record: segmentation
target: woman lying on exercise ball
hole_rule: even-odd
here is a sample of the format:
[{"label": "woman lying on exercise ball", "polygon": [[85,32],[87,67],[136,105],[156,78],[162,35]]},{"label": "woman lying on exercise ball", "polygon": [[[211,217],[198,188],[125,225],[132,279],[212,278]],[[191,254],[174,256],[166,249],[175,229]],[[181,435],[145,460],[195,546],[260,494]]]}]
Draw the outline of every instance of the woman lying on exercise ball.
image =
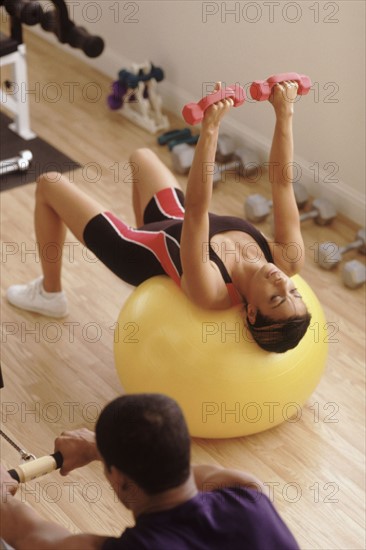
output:
[{"label": "woman lying on exercise ball", "polygon": [[[54,173],[45,173],[39,177],[36,194],[35,227],[38,245],[41,250],[51,242],[63,247],[66,227],[121,279],[135,286],[155,275],[167,274],[180,286],[182,290],[195,304],[207,309],[225,309],[239,303],[244,304],[248,328],[259,346],[268,351],[283,352],[296,346],[305,333],[310,322],[310,316],[302,299],[290,277],[298,272],[304,261],[304,246],[301,234],[299,216],[292,185],[293,138],[292,133],[293,103],[297,95],[297,84],[291,81],[275,85],[270,99],[276,115],[276,123],[270,157],[270,179],[272,186],[275,229],[274,242],[270,242],[251,224],[239,218],[208,214],[213,184],[211,170],[205,170],[214,163],[220,123],[233,104],[233,100],[228,98],[218,102],[206,110],[192,166],[189,174],[185,199],[175,177],[153,152],[147,149],[140,149],[132,154],[131,161],[138,169],[138,180],[133,185],[133,203],[137,229],[131,228],[78,189],[64,176]],[[50,316],[61,317],[67,314],[67,301],[61,286],[61,261],[49,261],[41,254],[43,275],[27,285],[12,285],[7,292],[8,301],[18,307]],[[295,258],[291,259],[287,251],[295,247]]]}]

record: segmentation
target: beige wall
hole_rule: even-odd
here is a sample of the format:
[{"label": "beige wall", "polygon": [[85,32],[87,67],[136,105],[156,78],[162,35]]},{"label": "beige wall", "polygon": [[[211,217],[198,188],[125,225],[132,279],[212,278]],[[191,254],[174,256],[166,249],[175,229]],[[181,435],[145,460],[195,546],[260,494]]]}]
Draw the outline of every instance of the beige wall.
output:
[{"label": "beige wall", "polygon": [[[357,0],[321,1],[212,1],[208,2],[176,0],[125,1],[103,0],[96,2],[82,0],[67,2],[77,22],[105,38],[106,48],[102,56],[90,62],[115,79],[119,69],[127,67],[132,62],[142,62],[148,58],[165,70],[166,78],[160,87],[166,108],[179,112],[185,102],[198,99],[205,93],[206,85],[218,79],[227,83],[238,82],[245,86],[255,79],[265,78],[277,72],[292,71],[308,74],[316,84],[308,96],[301,98],[296,109],[295,132],[295,158],[301,168],[302,179],[312,194],[330,196],[340,210],[359,223],[364,223],[365,201],[365,100],[365,3]],[[269,103],[248,103],[232,113],[223,130],[231,132],[240,140],[260,150],[264,159],[267,155],[273,128],[273,117]],[[319,182],[314,173],[319,167]]]}]

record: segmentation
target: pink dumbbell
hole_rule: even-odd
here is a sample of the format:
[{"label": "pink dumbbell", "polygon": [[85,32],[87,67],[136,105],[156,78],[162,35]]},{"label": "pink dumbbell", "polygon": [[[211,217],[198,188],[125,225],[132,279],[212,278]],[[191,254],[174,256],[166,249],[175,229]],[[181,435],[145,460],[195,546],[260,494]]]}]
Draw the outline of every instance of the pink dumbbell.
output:
[{"label": "pink dumbbell", "polygon": [[234,107],[237,107],[243,104],[246,98],[244,89],[240,86],[236,84],[223,88],[216,92],[208,95],[200,100],[198,103],[190,103],[184,106],[182,113],[184,119],[189,125],[194,125],[202,121],[206,109],[215,103],[227,98],[232,98],[234,102]]},{"label": "pink dumbbell", "polygon": [[274,85],[281,82],[290,80],[298,82],[298,95],[306,95],[309,91],[312,85],[311,79],[308,76],[296,73],[279,73],[281,74],[274,75],[270,77],[266,80],[259,80],[255,81],[251,84],[250,91],[251,97],[255,100],[259,101],[263,101],[268,99],[271,93],[271,91]]}]

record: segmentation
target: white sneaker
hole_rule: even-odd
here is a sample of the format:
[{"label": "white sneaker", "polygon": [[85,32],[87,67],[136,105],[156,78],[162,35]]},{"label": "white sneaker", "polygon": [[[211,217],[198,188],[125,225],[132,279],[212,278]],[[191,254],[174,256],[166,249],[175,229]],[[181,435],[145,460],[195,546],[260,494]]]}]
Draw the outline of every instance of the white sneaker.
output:
[{"label": "white sneaker", "polygon": [[7,289],[6,296],[9,302],[16,307],[26,310],[39,313],[44,315],[57,318],[64,317],[68,312],[66,295],[63,291],[55,293],[46,293],[43,288],[43,276],[41,276],[25,285],[12,285]]}]

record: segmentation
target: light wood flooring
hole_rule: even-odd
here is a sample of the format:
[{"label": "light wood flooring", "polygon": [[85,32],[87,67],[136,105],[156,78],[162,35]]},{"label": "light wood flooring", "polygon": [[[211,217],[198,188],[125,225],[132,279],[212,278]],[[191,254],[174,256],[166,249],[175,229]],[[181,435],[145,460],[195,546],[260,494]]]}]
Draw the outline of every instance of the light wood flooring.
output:
[{"label": "light wood flooring", "polygon": [[[319,385],[304,407],[300,420],[295,423],[286,422],[270,431],[248,437],[229,440],[193,440],[192,455],[194,462],[209,463],[248,470],[273,487],[274,503],[304,549],[365,549],[364,448],[365,288],[352,291],[342,285],[339,272],[323,272],[314,263],[314,243],[330,240],[342,244],[353,239],[357,226],[340,216],[329,227],[319,227],[309,220],[303,224],[308,260],[302,275],[319,297],[328,321],[337,325],[336,342],[330,344],[326,371]],[[1,391],[2,429],[24,448],[39,456],[53,452],[53,440],[61,431],[86,426],[92,430],[97,413],[103,405],[122,391],[113,362],[113,327],[123,302],[133,290],[89,257],[70,233],[67,238],[63,277],[70,304],[70,316],[58,322],[11,308],[4,299],[4,291],[11,284],[29,281],[40,273],[39,259],[36,255],[33,225],[34,183],[1,193],[2,283],[1,315],[2,339],[1,360],[5,385]],[[38,135],[80,163],[84,168],[75,172],[75,183],[132,225],[131,188],[127,163],[130,154],[136,147],[151,146],[170,167],[169,152],[156,144],[156,138],[107,109],[105,98],[109,92],[110,80],[82,62],[26,32],[30,87],[40,91],[30,96],[32,127]],[[56,472],[22,487],[18,495],[47,518],[61,523],[74,532],[85,531],[117,535],[132,522],[131,516],[115,499],[99,464],[92,464],[62,479]],[[266,174],[258,183],[229,180],[218,185],[214,192],[212,211],[242,216],[244,199],[249,193],[260,192],[270,196]],[[20,463],[18,453],[1,439],[1,458],[9,468]],[[102,95],[100,101],[92,102],[98,88]],[[172,128],[183,123],[171,116]],[[55,93],[61,90],[61,98],[54,103]],[[347,258],[364,259],[355,252]],[[186,177],[178,178],[184,188]],[[70,97],[70,89],[74,89],[74,98]]]}]

